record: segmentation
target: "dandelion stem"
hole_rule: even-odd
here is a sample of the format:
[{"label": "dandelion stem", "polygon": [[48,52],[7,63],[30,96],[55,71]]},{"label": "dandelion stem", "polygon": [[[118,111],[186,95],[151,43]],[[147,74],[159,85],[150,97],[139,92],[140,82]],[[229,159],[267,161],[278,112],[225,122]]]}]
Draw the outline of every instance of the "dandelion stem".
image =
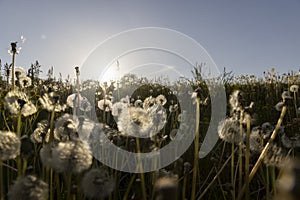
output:
[{"label": "dandelion stem", "polygon": [[298,119],[297,105],[297,95],[296,94],[298,93],[294,92],[293,91],[294,95],[294,104],[296,116]]},{"label": "dandelion stem", "polygon": [[246,141],[246,146],[245,163],[245,177],[246,193],[246,200],[249,200],[250,196],[249,185],[249,169],[250,153],[250,120],[248,116],[247,119],[247,124]]},{"label": "dandelion stem", "polygon": [[269,166],[266,166],[266,199],[269,199],[270,197],[270,191],[269,187],[270,183],[269,176]]},{"label": "dandelion stem", "polygon": [[187,179],[188,175],[186,173],[184,176],[183,183],[182,196],[182,200],[185,200],[186,198],[186,189]]},{"label": "dandelion stem", "polygon": [[[242,153],[243,149],[243,144],[241,141],[239,144],[239,160],[238,158],[239,162],[238,161],[239,165],[239,179],[238,190],[240,190],[242,186],[243,169],[243,161],[242,157],[243,151]],[[244,116],[244,112],[243,110],[240,114],[240,134],[243,135],[243,126],[242,121]]]},{"label": "dandelion stem", "polygon": [[[232,155],[228,157],[228,158],[223,165],[216,175],[215,175],[213,179],[209,184],[204,190],[201,194],[198,199],[199,200],[203,199],[204,196],[209,189],[214,183],[215,181],[219,176],[222,172],[223,170],[230,160],[233,154],[230,154]],[[238,150],[236,149],[238,148],[234,149],[233,153],[234,153]]]},{"label": "dandelion stem", "polygon": [[128,186],[123,198],[123,200],[127,200],[127,198],[129,195],[130,190],[135,179],[136,175],[137,174],[134,174],[131,179]]},{"label": "dandelion stem", "polygon": [[141,157],[140,146],[139,138],[136,138],[137,149],[138,157],[138,163],[140,176],[142,185],[142,191],[143,199],[146,200],[147,198],[146,192],[145,181],[144,174],[142,173],[142,169],[143,170]]},{"label": "dandelion stem", "polygon": [[1,189],[0,198],[2,200],[4,200],[4,188],[3,173],[2,160],[0,160],[0,191]]},{"label": "dandelion stem", "polygon": [[[286,113],[287,107],[288,106],[283,106],[280,117],[278,120],[277,124],[270,138],[259,157],[252,170],[249,176],[249,183],[253,178],[254,176],[262,162],[269,149],[271,144],[275,138],[279,130],[282,123],[284,117]],[[239,193],[239,194],[237,199],[240,200],[245,192],[246,186],[245,184]]]},{"label": "dandelion stem", "polygon": [[194,150],[194,160],[193,171],[192,188],[191,199],[195,199],[196,192],[197,176],[198,163],[199,155],[199,132],[200,114],[200,100],[198,97],[196,100],[196,128],[195,133]]},{"label": "dandelion stem", "polygon": [[54,125],[55,111],[55,105],[51,113],[50,126],[50,135],[49,142],[53,141],[54,139]]},{"label": "dandelion stem", "polygon": [[234,148],[235,150],[235,145],[233,142],[231,145],[231,182],[233,190],[232,192],[233,198],[233,200],[235,199],[235,157],[234,153],[235,155]]},{"label": "dandelion stem", "polygon": [[16,52],[13,48],[12,53],[12,89],[14,92],[15,88],[15,65],[14,67],[15,63],[15,56]]}]

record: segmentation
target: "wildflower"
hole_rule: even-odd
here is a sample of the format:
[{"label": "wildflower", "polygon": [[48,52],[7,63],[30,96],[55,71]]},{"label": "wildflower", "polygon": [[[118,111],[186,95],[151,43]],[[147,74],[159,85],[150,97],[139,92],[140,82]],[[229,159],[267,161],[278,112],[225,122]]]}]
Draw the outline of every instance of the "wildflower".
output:
[{"label": "wildflower", "polygon": [[156,103],[161,105],[164,106],[167,102],[167,100],[165,96],[161,94],[157,96],[156,99]]},{"label": "wildflower", "polygon": [[177,111],[179,107],[178,108],[178,104],[176,104],[172,105],[174,104],[170,105],[169,110],[169,112],[173,113],[171,112],[176,112]]},{"label": "wildflower", "polygon": [[4,104],[6,109],[13,115],[17,115],[21,114],[26,117],[27,116],[31,115],[37,112],[37,110],[33,103],[31,102],[25,93],[18,91],[11,91],[7,93],[4,99]]},{"label": "wildflower", "polygon": [[265,156],[263,161],[267,166],[271,166],[280,167],[282,164],[282,162],[284,159],[285,158],[284,151],[280,146],[279,148],[276,144],[272,144],[271,142],[271,144],[266,156]]},{"label": "wildflower", "polygon": [[146,110],[152,106],[156,103],[156,99],[154,97],[150,96],[151,97],[147,97],[144,101],[143,106],[143,108]]},{"label": "wildflower", "polygon": [[130,107],[128,108],[123,110],[121,114],[117,123],[118,125],[119,131],[128,135],[134,136],[138,136],[142,137],[147,136],[149,137],[150,129],[151,129],[153,125],[148,113],[146,110],[138,107]]},{"label": "wildflower", "polygon": [[266,122],[264,123],[263,123],[261,127],[262,127],[262,134],[264,139],[265,139],[269,138],[272,133],[274,129],[274,126],[269,123],[270,122]]},{"label": "wildflower", "polygon": [[50,94],[46,93],[42,96],[44,97],[39,98],[39,102],[40,102],[43,108],[50,112],[52,112],[54,110],[56,112],[60,112],[65,110],[66,109],[66,105],[64,104],[60,104],[59,100],[59,96],[53,92],[48,93]]},{"label": "wildflower", "polygon": [[285,103],[283,102],[278,102],[275,106],[275,108],[277,111],[281,111],[282,109],[285,105]]},{"label": "wildflower", "polygon": [[299,86],[297,85],[293,85],[291,86],[290,87],[290,92],[297,93],[299,89]]},{"label": "wildflower", "polygon": [[[15,73],[15,77],[18,79],[23,78],[21,77],[26,77],[27,75],[25,69],[21,67],[15,66],[14,73]],[[10,76],[12,76],[12,71],[10,71]]]},{"label": "wildflower", "polygon": [[244,135],[245,135],[244,130],[241,134],[240,128],[240,124],[238,120],[235,120],[231,118],[229,118],[220,122],[219,126],[218,127],[218,133],[220,138],[225,141],[230,143],[234,143],[238,144],[243,141]]},{"label": "wildflower", "polygon": [[86,144],[80,140],[70,141],[60,142],[56,144],[52,142],[46,145],[41,149],[40,154],[41,160],[43,165],[51,167],[58,172],[64,172],[79,173],[87,169],[91,166],[92,162],[92,156],[90,151]]},{"label": "wildflower", "polygon": [[255,153],[261,153],[261,152],[263,148],[263,140],[261,127],[255,127],[251,130],[250,139],[250,150]]},{"label": "wildflower", "polygon": [[[32,134],[31,133],[30,139],[35,143],[41,143],[45,142],[48,143],[50,138],[50,126],[48,121],[46,120],[42,120],[42,121],[38,123],[36,128]],[[57,139],[59,139],[58,138],[57,134],[54,134],[54,138]]]},{"label": "wildflower", "polygon": [[152,121],[151,125],[152,124],[154,129],[153,131],[157,133],[157,131],[160,131],[164,126],[167,120],[167,115],[165,110],[163,106],[159,104],[155,104],[157,105],[152,106],[149,111],[149,116]]},{"label": "wildflower", "polygon": [[64,115],[57,119],[56,123],[55,124],[55,131],[57,135],[60,139],[62,141],[78,138],[77,129],[79,122],[77,117],[69,114],[64,114]]},{"label": "wildflower", "polygon": [[134,104],[135,107],[139,107],[142,108],[143,106],[143,101],[139,99],[135,101]]},{"label": "wildflower", "polygon": [[81,186],[84,194],[86,197],[96,199],[103,199],[109,195],[115,188],[115,182],[113,178],[109,176],[108,172],[103,168],[99,169],[92,169],[87,172],[83,177]]},{"label": "wildflower", "polygon": [[15,200],[15,199],[22,200],[29,200],[27,199],[34,200],[47,200],[48,198],[48,185],[43,181],[32,175],[26,175],[28,176],[19,177],[11,188],[8,194],[8,199]]},{"label": "wildflower", "polygon": [[282,94],[282,98],[284,102],[285,101],[289,99],[293,99],[292,98],[289,93],[288,91],[284,91]]},{"label": "wildflower", "polygon": [[295,148],[300,147],[300,135],[298,134],[293,135],[295,136],[289,137],[284,133],[281,137],[281,141],[283,146],[287,148]]},{"label": "wildflower", "polygon": [[7,131],[0,131],[0,160],[7,160],[12,159],[18,156],[20,153],[21,142],[19,138],[17,137],[15,133]]},{"label": "wildflower", "polygon": [[232,109],[235,110],[240,110],[242,105],[242,101],[241,103],[242,99],[241,92],[240,90],[235,90],[230,96],[229,102],[230,104]]},{"label": "wildflower", "polygon": [[101,99],[103,100],[98,101],[98,107],[101,111],[102,110],[106,112],[110,112],[112,108],[112,102],[110,100],[106,99]]},{"label": "wildflower", "polygon": [[119,116],[123,110],[124,109],[128,107],[128,104],[124,103],[121,101],[120,102],[114,103],[112,107],[112,115],[115,116]]},{"label": "wildflower", "polygon": [[32,85],[32,81],[30,77],[24,76],[26,77],[22,77],[19,79],[19,83],[21,88],[25,88],[31,86]]},{"label": "wildflower", "polygon": [[[75,93],[70,95],[67,98],[66,103],[69,107],[73,108],[80,107],[78,108],[82,111],[83,111],[87,112],[91,110],[91,108],[92,108],[90,103],[87,98],[79,94]],[[79,102],[79,106],[78,105]]]}]

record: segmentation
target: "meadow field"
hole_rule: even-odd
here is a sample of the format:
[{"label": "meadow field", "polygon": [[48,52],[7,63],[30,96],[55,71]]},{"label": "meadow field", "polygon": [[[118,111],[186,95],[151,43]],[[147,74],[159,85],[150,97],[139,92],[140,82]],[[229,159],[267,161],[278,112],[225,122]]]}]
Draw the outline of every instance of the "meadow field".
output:
[{"label": "meadow field", "polygon": [[[132,74],[126,74],[121,79],[108,82],[100,82],[96,80],[80,80],[80,67],[74,67],[74,74],[67,78],[53,77],[53,68],[48,71],[46,78],[40,78],[41,66],[37,60],[30,66],[22,68],[8,63],[1,63],[0,91],[0,199],[32,199],[36,200],[49,199],[115,199],[151,199],[155,200],[180,199],[299,199],[299,169],[298,152],[300,145],[300,110],[299,93],[300,73],[290,71],[279,75],[274,68],[262,73],[262,77],[246,75],[237,77],[231,72],[222,72],[220,76],[209,80],[204,79],[201,73],[201,66],[197,65],[191,72],[193,79],[181,78],[174,82],[159,78],[152,80]],[[143,173],[133,173],[117,170],[102,163],[98,159],[105,141],[125,151],[141,154],[156,151],[172,142],[176,136],[176,129],[182,126],[187,127],[196,127],[194,141],[184,153],[169,165],[157,170]],[[202,159],[199,151],[211,120],[211,98],[218,95],[212,88],[221,84],[225,89],[226,97],[226,117],[218,123],[217,132],[219,139],[210,152]],[[192,117],[182,106],[182,101],[176,97],[185,94],[190,102],[189,107],[196,112]],[[189,131],[181,136],[188,137]],[[207,82],[213,87],[208,88]],[[12,51],[12,57],[17,52]],[[188,116],[189,121],[183,120]]]}]

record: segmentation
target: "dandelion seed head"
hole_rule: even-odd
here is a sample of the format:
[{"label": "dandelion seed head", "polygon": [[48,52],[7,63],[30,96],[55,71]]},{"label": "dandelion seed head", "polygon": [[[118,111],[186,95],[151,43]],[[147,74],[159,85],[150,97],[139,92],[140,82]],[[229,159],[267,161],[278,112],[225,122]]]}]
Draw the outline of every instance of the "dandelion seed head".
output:
[{"label": "dandelion seed head", "polygon": [[37,112],[37,110],[33,103],[31,102],[26,94],[22,92],[15,90],[16,91],[11,91],[7,93],[4,99],[4,105],[7,110],[13,115],[17,116],[17,115],[21,114],[26,117],[33,114]]},{"label": "dandelion seed head", "polygon": [[15,133],[7,131],[0,131],[0,160],[7,160],[12,159],[18,156],[20,153],[21,142],[20,139]]},{"label": "dandelion seed head", "polygon": [[32,81],[30,77],[26,76],[25,77],[21,77],[19,80],[19,83],[21,88],[26,88],[32,85]]},{"label": "dandelion seed head", "polygon": [[251,130],[250,139],[250,150],[255,153],[261,153],[261,152],[263,148],[263,139],[261,131],[261,127],[255,127]]},{"label": "dandelion seed head", "polygon": [[[15,66],[14,70],[15,76],[18,80],[19,79],[27,76],[26,70],[24,68],[17,66]],[[12,76],[12,70],[10,70],[9,75],[11,78]]]},{"label": "dandelion seed head", "polygon": [[235,90],[230,96],[229,102],[231,106],[232,109],[235,110],[239,110],[241,106],[241,99],[242,101],[241,91],[239,90]]},{"label": "dandelion seed head", "polygon": [[79,121],[77,117],[73,115],[68,114],[64,114],[64,115],[57,119],[55,125],[55,131],[61,141],[70,140],[78,138],[77,130],[79,123]]},{"label": "dandelion seed head", "polygon": [[280,112],[285,105],[285,103],[283,102],[279,102],[275,105],[275,109]]},{"label": "dandelion seed head", "polygon": [[53,169],[59,172],[68,172],[68,171],[72,173],[80,173],[85,170],[86,170],[91,166],[92,162],[92,157],[93,159],[91,152],[88,147],[89,146],[80,140],[76,140],[78,141],[73,141],[59,142],[52,151],[52,162],[51,162]]},{"label": "dandelion seed head", "polygon": [[299,86],[297,85],[293,85],[291,86],[290,87],[290,92],[297,93],[299,89]]},{"label": "dandelion seed head", "polygon": [[152,122],[147,111],[144,109],[137,107],[130,107],[128,108],[123,110],[118,120],[118,127],[121,132],[127,135],[138,136],[149,136],[149,131],[151,130],[152,126],[151,122]]},{"label": "dandelion seed head", "polygon": [[270,147],[266,155],[263,160],[264,164],[266,164],[268,166],[280,167],[282,164],[285,157],[285,154],[283,149],[275,144],[271,143]]},{"label": "dandelion seed head", "polygon": [[288,91],[284,91],[282,94],[282,100],[285,101],[291,99],[292,99],[292,98],[289,93]]},{"label": "dandelion seed head", "polygon": [[146,111],[148,109],[156,103],[156,99],[154,97],[150,96],[151,97],[147,97],[144,101],[143,103],[143,107]]},{"label": "dandelion seed head", "polygon": [[124,109],[128,107],[128,104],[124,103],[121,101],[119,102],[117,102],[113,104],[112,109],[112,115],[115,116],[119,116],[123,110]]},{"label": "dandelion seed head", "polygon": [[8,199],[14,200],[18,199],[19,200],[29,200],[27,199],[34,200],[47,200],[48,198],[48,185],[43,181],[32,175],[26,175],[28,176],[19,177],[11,188],[8,194]]},{"label": "dandelion seed head", "polygon": [[[67,98],[66,102],[67,106],[72,107],[70,108],[75,108],[79,107],[79,108],[81,111],[88,112],[92,109],[92,107],[90,103],[87,98],[79,94],[79,95],[76,93],[69,95]],[[78,105],[79,103],[79,106]]]},{"label": "dandelion seed head", "polygon": [[82,190],[85,196],[89,198],[97,199],[101,199],[107,197],[115,188],[115,182],[113,178],[109,176],[108,172],[103,168],[99,168],[101,169],[92,169],[87,172],[83,177],[81,187],[82,185]]},{"label": "dandelion seed head", "polygon": [[161,94],[157,96],[156,99],[156,104],[159,104],[163,106],[167,103],[167,100],[165,96]]},{"label": "dandelion seed head", "polygon": [[103,100],[98,101],[98,107],[101,111],[102,110],[106,112],[110,112],[112,108],[112,102],[110,100],[106,99],[101,99]]},{"label": "dandelion seed head", "polygon": [[52,112],[54,110],[56,112],[60,112],[65,110],[66,109],[66,105],[64,104],[60,104],[59,100],[59,96],[55,93],[53,92],[48,93],[50,94],[46,93],[40,98],[39,99],[40,104],[42,105],[43,109],[45,109],[50,112]]},{"label": "dandelion seed head", "polygon": [[230,143],[234,143],[238,144],[243,141],[245,133],[244,134],[244,129],[242,133],[241,134],[240,128],[240,124],[238,120],[235,120],[231,118],[227,118],[220,122],[219,126],[218,127],[218,133],[220,138],[225,141]]},{"label": "dandelion seed head", "polygon": [[283,135],[282,133],[281,139],[282,145],[287,148],[296,148],[300,147],[300,134],[296,134],[290,137],[289,137],[284,133]]}]

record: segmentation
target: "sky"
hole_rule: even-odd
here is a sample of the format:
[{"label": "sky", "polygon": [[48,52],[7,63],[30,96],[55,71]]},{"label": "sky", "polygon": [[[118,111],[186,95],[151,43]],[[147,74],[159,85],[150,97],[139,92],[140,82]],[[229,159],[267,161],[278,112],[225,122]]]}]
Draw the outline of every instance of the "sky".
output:
[{"label": "sky", "polygon": [[[2,64],[11,62],[11,57],[7,52],[10,48],[10,42],[19,40],[22,34],[26,39],[25,43],[17,43],[23,48],[16,57],[16,65],[28,69],[36,59],[42,65],[43,77],[52,65],[56,76],[61,72],[64,78],[69,74],[74,77],[74,66],[81,66],[97,46],[115,34],[132,29],[146,27],[158,27],[175,30],[188,36],[198,42],[208,53],[220,70],[226,67],[227,71],[232,71],[236,75],[252,75],[262,76],[264,71],[270,71],[273,66],[280,73],[287,72],[291,70],[299,72],[300,66],[300,0],[285,1],[281,0],[225,1],[208,0],[204,1],[154,0],[121,0],[117,1],[91,0],[48,1],[42,0],[0,0],[0,57]],[[126,68],[126,63],[120,62],[120,67]],[[146,62],[145,66],[151,68]]]}]

